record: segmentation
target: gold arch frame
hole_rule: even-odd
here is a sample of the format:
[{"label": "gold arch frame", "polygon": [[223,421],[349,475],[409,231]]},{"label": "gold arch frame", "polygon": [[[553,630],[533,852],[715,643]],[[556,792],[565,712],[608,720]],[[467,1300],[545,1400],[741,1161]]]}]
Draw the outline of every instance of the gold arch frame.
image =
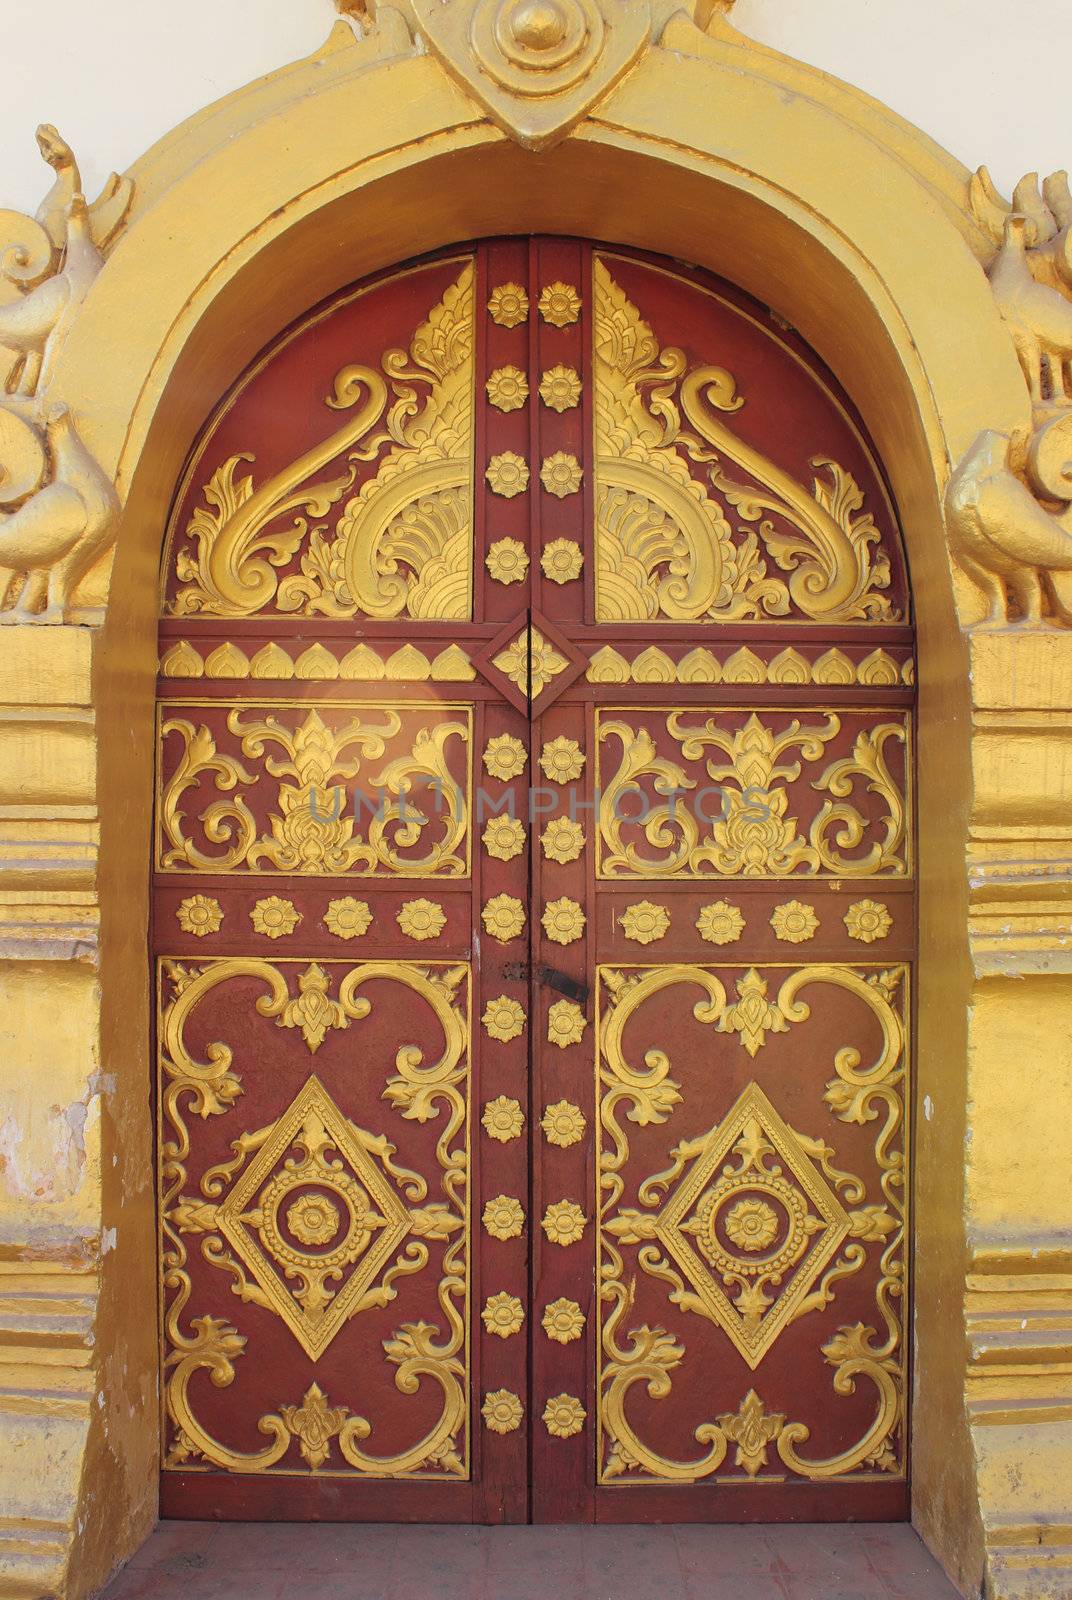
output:
[{"label": "gold arch frame", "polygon": [[[1072,833],[1061,812],[1071,757],[1072,633],[1055,628],[972,634],[982,602],[951,562],[941,508],[949,470],[983,429],[1026,429],[1031,409],[1013,346],[979,265],[989,248],[968,210],[968,173],[917,131],[856,91],[747,41],[717,15],[702,27],[682,10],[552,149],[529,150],[470,97],[450,62],[417,47],[401,13],[384,8],[364,41],[341,22],[324,50],[196,115],[136,163],[133,211],[59,356],[49,394],[73,407],[84,442],[117,482],[125,509],[114,555],[87,578],[80,599],[104,607],[104,625],[0,628],[3,851],[18,858],[0,898],[0,1003],[17,1076],[11,1112],[29,1130],[22,1158],[0,1174],[0,1481],[8,1514],[0,1525],[0,1593],[81,1597],[97,1588],[152,1527],[156,1493],[156,1336],[144,1309],[152,1300],[153,1247],[145,968],[157,562],[170,492],[204,414],[270,335],[326,293],[394,261],[469,237],[511,232],[575,232],[691,259],[742,285],[793,323],[833,369],[859,408],[888,470],[905,529],[919,625],[921,922],[920,1000],[914,1521],[964,1593],[1043,1597],[1069,1581],[1072,1388],[1053,1352],[1055,1331],[1072,1342],[1072,1252],[1061,1232],[1072,1143],[1072,962],[1062,951],[1072,885]],[[43,1200],[25,1175],[56,1146],[56,1105],[71,1138]],[[1046,1082],[1024,1065],[1037,1038],[1048,1038]]]}]

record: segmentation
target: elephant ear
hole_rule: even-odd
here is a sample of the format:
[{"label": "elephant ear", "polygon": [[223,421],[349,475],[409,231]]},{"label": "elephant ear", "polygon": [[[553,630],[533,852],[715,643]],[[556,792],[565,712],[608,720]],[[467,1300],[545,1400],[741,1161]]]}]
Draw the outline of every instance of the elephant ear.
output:
[{"label": "elephant ear", "polygon": [[44,478],[47,465],[47,450],[43,434],[17,413],[0,405],[0,506],[9,507],[16,505],[39,488]]}]

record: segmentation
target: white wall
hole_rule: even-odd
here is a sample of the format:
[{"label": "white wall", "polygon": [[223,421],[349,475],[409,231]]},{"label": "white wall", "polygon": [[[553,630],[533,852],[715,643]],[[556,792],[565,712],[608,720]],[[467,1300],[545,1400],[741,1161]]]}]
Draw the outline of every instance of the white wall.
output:
[{"label": "white wall", "polygon": [[[319,46],[336,15],[330,0],[0,0],[0,39],[4,71],[4,140],[0,152],[0,205],[34,211],[49,179],[32,138],[38,121],[54,121],[75,149],[91,196],[111,168],[121,170],[168,129],[213,99]],[[1006,193],[1024,171],[1072,165],[1072,0],[739,0],[734,20],[749,34],[862,87],[910,119],[972,167],[985,161]]]}]

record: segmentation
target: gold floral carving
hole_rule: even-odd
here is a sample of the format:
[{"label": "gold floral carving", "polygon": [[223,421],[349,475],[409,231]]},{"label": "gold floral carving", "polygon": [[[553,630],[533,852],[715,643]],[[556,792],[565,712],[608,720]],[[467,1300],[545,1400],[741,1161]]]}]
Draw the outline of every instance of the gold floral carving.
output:
[{"label": "gold floral carving", "polygon": [[259,899],[255,903],[250,913],[250,920],[255,932],[272,939],[292,934],[302,919],[290,899],[273,895]]},{"label": "gold floral carving", "polygon": [[[691,1013],[702,1024],[722,1027],[729,1010],[725,988],[716,974],[700,967],[664,966],[630,973],[601,968],[605,997],[599,1020],[601,1103],[599,1243],[601,1327],[600,1424],[607,1446],[600,1474],[605,1483],[629,1474],[669,1482],[694,1482],[720,1470],[731,1442],[739,1448],[736,1463],[753,1477],[766,1465],[766,1448],[776,1444],[781,1467],[809,1479],[837,1478],[867,1466],[898,1472],[902,1460],[893,1446],[904,1415],[904,1337],[896,1303],[906,1293],[904,1247],[906,1232],[904,967],[869,973],[823,964],[791,970],[780,988],[775,1008],[787,1023],[805,1021],[811,1011],[801,992],[824,985],[853,995],[877,1024],[882,1045],[871,1062],[850,1045],[836,1050],[823,1099],[831,1114],[847,1124],[877,1123],[874,1149],[881,1193],[869,1202],[864,1181],[837,1167],[828,1142],[790,1128],[755,1081],[747,1085],[722,1121],[707,1133],[674,1145],[670,1168],[644,1178],[637,1188],[639,1207],[622,1206],[630,1147],[628,1124],[662,1124],[682,1101],[666,1052],[652,1051],[641,1068],[627,1060],[622,1043],[628,1021],[651,997],[680,986],[701,994]],[[685,1347],[660,1328],[624,1326],[634,1300],[631,1284],[636,1269],[665,1284],[674,1305],[716,1324],[755,1371],[789,1323],[833,1303],[836,1283],[861,1269],[871,1244],[881,1252],[874,1308],[884,1335],[862,1322],[841,1328],[823,1347],[836,1394],[850,1393],[862,1377],[875,1387],[874,1418],[861,1439],[827,1459],[801,1456],[809,1427],[767,1413],[755,1392],[746,1396],[737,1414],[724,1414],[694,1430],[708,1452],[696,1461],[670,1460],[644,1441],[627,1416],[628,1393],[637,1384],[658,1400],[668,1396]],[[626,1264],[625,1251],[635,1251],[635,1267]]]},{"label": "gold floral carving", "polygon": [[498,1142],[507,1143],[519,1137],[524,1129],[524,1115],[517,1100],[501,1095],[485,1104],[481,1121],[487,1135]]},{"label": "gold floral carving", "polygon": [[781,941],[795,944],[807,941],[813,937],[820,924],[813,907],[794,900],[778,906],[774,910],[770,918],[770,925],[775,933],[775,937]]},{"label": "gold floral carving", "polygon": [[524,1225],[524,1211],[519,1201],[514,1197],[500,1195],[491,1199],[485,1204],[482,1214],[482,1222],[485,1229],[491,1237],[504,1241],[520,1236]]},{"label": "gold floral carving", "polygon": [[521,934],[525,925],[525,913],[521,901],[515,897],[504,894],[500,894],[489,899],[484,906],[481,914],[485,931],[498,942],[504,943],[516,938]]},{"label": "gold floral carving", "polygon": [[575,541],[566,539],[555,539],[545,546],[541,556],[541,569],[547,579],[559,585],[563,585],[580,577],[583,566],[583,555],[579,546]]},{"label": "gold floral carving", "polygon": [[[815,483],[808,489],[720,421],[718,413],[736,413],[745,404],[729,371],[712,365],[690,369],[681,349],[660,348],[652,330],[614,280],[604,260],[595,259],[596,610],[599,621],[739,619],[797,615],[813,622],[893,621],[897,615],[881,591],[890,585],[890,566],[876,525],[853,475],[828,457],[814,457]],[[726,508],[755,531],[736,532]],[[747,483],[730,478],[725,462],[747,474]],[[690,462],[703,469],[705,482],[690,471]]]},{"label": "gold floral carving", "polygon": [[627,907],[617,919],[626,938],[641,944],[649,944],[664,937],[670,926],[670,917],[666,907],[643,901]]},{"label": "gold floral carving", "polygon": [[[505,995],[487,1001],[481,1020],[486,1031],[490,1037],[505,1042],[519,1036],[523,1030],[526,1018],[524,1009],[519,1002]],[[517,1102],[508,1102],[516,1107]]]},{"label": "gold floral carving", "polygon": [[418,941],[439,937],[446,924],[446,916],[441,905],[423,898],[403,903],[396,917],[400,929],[405,936]]},{"label": "gold floral carving", "polygon": [[[366,770],[368,762],[380,763],[402,726],[399,710],[384,704],[355,713],[342,729],[329,728],[315,707],[298,724],[295,711],[285,720],[276,705],[236,707],[228,713],[227,725],[246,763],[262,763],[265,772],[278,781],[277,812],[270,815],[270,835],[261,834],[239,786],[258,778],[238,756],[221,751],[208,727],[178,716],[163,719],[159,736],[162,750],[170,736],[181,741],[182,753],[160,796],[159,866],[164,870],[223,872],[276,870],[280,872],[315,875],[403,873],[407,876],[463,876],[468,870],[469,820],[467,797],[449,764],[448,748],[457,740],[468,753],[471,714],[446,719],[438,707],[434,726],[419,729],[408,750]],[[197,818],[206,843],[221,847],[210,854],[187,831],[183,797],[209,777],[223,797],[210,803]],[[346,815],[346,782],[359,778],[380,797],[362,834],[357,813]],[[414,781],[434,787],[439,802],[429,818],[408,799]],[[399,854],[433,831],[423,856]]]},{"label": "gold floral carving", "polygon": [[585,1324],[585,1317],[577,1303],[569,1298],[560,1298],[546,1305],[542,1319],[542,1326],[548,1338],[554,1342],[567,1344],[581,1337]]},{"label": "gold floral carving", "polygon": [[892,926],[892,917],[884,904],[870,900],[861,900],[850,905],[844,916],[844,923],[850,938],[869,944],[886,937]]},{"label": "gold floral carving", "polygon": [[585,844],[585,835],[581,824],[569,818],[556,816],[547,823],[541,835],[541,843],[545,856],[549,859],[562,864],[578,859]]},{"label": "gold floral carving", "polygon": [[582,470],[575,456],[569,453],[559,451],[545,458],[541,465],[540,478],[545,490],[559,498],[564,498],[579,491],[582,480]]},{"label": "gold floral carving", "polygon": [[574,368],[559,364],[543,371],[539,388],[539,395],[544,405],[559,413],[575,408],[579,403],[581,392],[581,381]]},{"label": "gold floral carving", "polygon": [[180,927],[183,931],[196,937],[202,937],[218,932],[223,922],[223,911],[218,901],[212,897],[197,894],[186,898],[181,902],[175,914]]},{"label": "gold floral carving", "polygon": [[565,946],[581,938],[586,922],[586,917],[578,902],[568,897],[562,897],[546,903],[541,920],[546,936],[551,941]]},{"label": "gold floral carving", "polygon": [[523,1325],[524,1313],[520,1300],[515,1296],[506,1292],[499,1292],[488,1297],[481,1313],[481,1318],[488,1333],[504,1339],[518,1333]]},{"label": "gold floral carving", "polygon": [[493,661],[509,680],[533,698],[537,697],[548,684],[569,666],[569,662],[544,636],[536,627],[529,625],[508,645],[494,656]]},{"label": "gold floral carving", "polygon": [[581,775],[586,759],[577,742],[564,736],[559,736],[544,745],[540,757],[540,766],[548,780],[560,784],[576,781]]},{"label": "gold floral carving", "polygon": [[577,1003],[566,1000],[560,1000],[553,1003],[548,1010],[548,1041],[562,1049],[581,1041],[587,1024],[583,1012]]},{"label": "gold floral carving", "polygon": [[374,917],[367,903],[349,896],[330,900],[323,921],[329,932],[337,937],[347,940],[365,935],[372,923]]},{"label": "gold floral carving", "polygon": [[745,927],[745,920],[739,908],[723,900],[720,900],[701,907],[695,925],[703,940],[719,945],[738,942]]},{"label": "gold floral carving", "polygon": [[507,451],[492,455],[484,475],[492,493],[509,499],[524,493],[528,486],[530,474],[528,465],[523,458],[514,452]]},{"label": "gold floral carving", "polygon": [[519,775],[523,772],[527,762],[527,755],[523,743],[513,735],[503,734],[489,740],[483,754],[483,763],[489,775],[503,781],[507,781]]},{"label": "gold floral carving", "polygon": [[544,288],[539,297],[538,308],[541,318],[550,325],[560,328],[575,323],[578,319],[581,306],[580,297],[574,287],[561,281],[555,281]]},{"label": "gold floral carving", "polygon": [[576,1397],[564,1393],[548,1399],[541,1418],[552,1437],[568,1438],[576,1435],[582,1430],[586,1415],[584,1408]]},{"label": "gold floral carving", "polygon": [[520,1399],[511,1391],[500,1389],[486,1394],[481,1409],[482,1418],[489,1431],[499,1434],[507,1434],[517,1430],[520,1426],[523,1415],[523,1408]]},{"label": "gold floral carving", "polygon": [[485,849],[489,856],[507,862],[522,853],[525,845],[526,833],[524,824],[517,817],[497,816],[490,819],[486,825],[482,837]]},{"label": "gold floral carving", "polygon": [[546,1139],[550,1144],[563,1148],[567,1148],[579,1142],[583,1136],[586,1126],[586,1120],[580,1108],[565,1099],[546,1106],[540,1125]]},{"label": "gold floral carving", "polygon": [[568,1247],[581,1239],[588,1219],[580,1205],[573,1201],[564,1199],[546,1207],[541,1223],[543,1230],[549,1241],[562,1247]]},{"label": "gold floral carving", "polygon": [[528,297],[523,287],[515,283],[511,282],[496,287],[492,290],[488,303],[488,311],[493,321],[502,327],[511,328],[519,325],[527,319],[529,308]]},{"label": "gold floral carving", "polygon": [[313,1471],[318,1470],[330,1456],[330,1440],[339,1433],[349,1413],[347,1406],[329,1407],[325,1396],[317,1384],[313,1383],[306,1392],[299,1407],[288,1405],[280,1408],[280,1413],[290,1433],[298,1440],[301,1454]]},{"label": "gold floral carving", "polygon": [[[828,796],[803,836],[794,817],[788,815],[789,785],[799,779],[802,761],[818,762],[843,725],[838,714],[828,712],[823,722],[804,725],[797,719],[777,733],[755,712],[740,729],[729,730],[717,716],[695,723],[688,711],[670,711],[664,723],[686,763],[704,762],[707,779],[721,786],[722,808],[713,823],[704,823],[683,800],[698,785],[685,766],[658,753],[650,731],[615,719],[597,718],[600,756],[607,741],[615,738],[622,751],[617,768],[601,770],[599,818],[602,878],[700,876],[710,871],[728,877],[785,877],[798,873],[838,877],[903,876],[907,873],[905,796],[887,767],[886,744],[907,744],[907,719],[869,724],[856,735],[851,754],[830,761],[810,786]],[[642,779],[650,779],[657,794],[671,794],[670,803],[649,807],[643,830],[647,842],[664,846],[663,855],[642,854],[623,820],[623,798]],[[850,802],[856,785],[882,801],[886,813],[878,822],[870,820]],[[795,750],[801,759],[781,760]]]},{"label": "gold floral carving", "polygon": [[519,368],[509,365],[493,370],[486,383],[486,390],[490,404],[502,412],[506,413],[522,408],[529,396],[529,387],[526,375]]},{"label": "gold floral carving", "polygon": [[[228,457],[209,478],[174,561],[181,586],[170,609],[177,615],[200,614],[236,618],[273,610],[299,615],[464,619],[471,615],[473,549],[471,479],[473,444],[473,265],[469,261],[414,335],[408,352],[395,348],[383,354],[381,370],[351,363],[338,371],[327,405],[337,411],[356,408],[350,421],[258,487],[239,467],[256,459],[247,452]],[[344,504],[332,531],[322,521],[355,484],[359,462],[378,461],[377,469]],[[300,571],[279,575],[300,550]],[[321,476],[335,462],[335,475]]]},{"label": "gold floral carving", "polygon": [[492,580],[504,585],[523,582],[527,576],[529,565],[529,556],[522,542],[512,538],[503,538],[491,544],[485,558],[485,564]]},{"label": "gold floral carving", "polygon": [[[197,1193],[185,1193],[190,1136],[186,1118],[229,1115],[244,1091],[230,1046],[220,1039],[206,1046],[204,1061],[189,1052],[185,1034],[191,1016],[211,990],[239,979],[264,985],[255,1011],[284,1025],[310,1025],[311,1018],[286,1015],[309,992],[328,998],[319,981],[292,997],[284,970],[258,958],[230,958],[196,968],[165,960],[160,1024],[161,1118],[160,1164],[163,1286],[166,1294],[166,1407],[175,1434],[166,1465],[179,1466],[192,1457],[234,1473],[266,1472],[282,1460],[295,1438],[310,1468],[322,1466],[333,1438],[347,1467],[370,1477],[466,1476],[468,1469],[456,1442],[464,1438],[467,1402],[468,1174],[465,1134],[468,1069],[468,968],[373,962],[347,969],[339,981],[332,1025],[349,1026],[369,1015],[373,1003],[359,992],[371,981],[392,983],[427,1004],[442,1030],[443,1052],[428,1064],[415,1052],[401,1050],[382,1097],[401,1115],[426,1120],[447,1113],[436,1147],[443,1197],[431,1200],[427,1178],[395,1163],[393,1143],[350,1122],[315,1075],[310,1075],[278,1121],[232,1140],[233,1156],[203,1173]],[[202,1257],[227,1275],[237,1299],[275,1313],[312,1360],[319,1358],[350,1318],[391,1303],[395,1279],[425,1269],[431,1241],[444,1248],[437,1297],[448,1334],[428,1323],[404,1324],[382,1344],[401,1394],[415,1394],[427,1379],[441,1391],[440,1415],[417,1442],[392,1456],[377,1457],[360,1448],[373,1430],[369,1420],[328,1404],[321,1390],[308,1389],[301,1405],[260,1417],[257,1430],[270,1441],[261,1451],[242,1452],[218,1440],[195,1414],[189,1390],[194,1375],[204,1371],[219,1388],[231,1384],[248,1339],[225,1319],[207,1314],[183,1320],[193,1292],[184,1239],[200,1234]]]}]

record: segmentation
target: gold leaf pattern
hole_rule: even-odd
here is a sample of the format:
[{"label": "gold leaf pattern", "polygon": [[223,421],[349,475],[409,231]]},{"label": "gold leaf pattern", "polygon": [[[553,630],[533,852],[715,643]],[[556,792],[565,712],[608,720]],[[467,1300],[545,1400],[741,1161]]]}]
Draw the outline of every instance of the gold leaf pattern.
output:
[{"label": "gold leaf pattern", "polygon": [[407,937],[420,941],[438,937],[442,932],[446,924],[446,915],[441,905],[424,898],[405,902],[397,914],[396,919],[403,934]]},{"label": "gold leaf pattern", "polygon": [[507,1143],[519,1137],[523,1131],[525,1118],[517,1099],[501,1095],[485,1104],[481,1120],[487,1136],[498,1142]]},{"label": "gold leaf pattern", "polygon": [[586,923],[585,915],[578,902],[566,896],[546,903],[541,919],[544,930],[549,940],[567,946],[581,937]]},{"label": "gold leaf pattern", "polygon": [[520,1236],[524,1225],[524,1212],[519,1200],[514,1197],[500,1195],[488,1200],[483,1209],[482,1222],[485,1229],[491,1237],[503,1241]]},{"label": "gold leaf pattern", "polygon": [[481,1020],[484,1027],[490,1037],[505,1042],[519,1036],[523,1030],[526,1019],[525,1011],[518,1001],[505,995],[500,996],[487,1002]]},{"label": "gold leaf pattern", "polygon": [[494,664],[519,688],[536,697],[557,676],[569,666],[568,660],[533,626],[529,626],[493,658]]},{"label": "gold leaf pattern", "polygon": [[197,894],[183,899],[175,912],[176,918],[182,931],[197,937],[203,937],[217,932],[222,924],[223,918],[223,909],[215,898]]}]

